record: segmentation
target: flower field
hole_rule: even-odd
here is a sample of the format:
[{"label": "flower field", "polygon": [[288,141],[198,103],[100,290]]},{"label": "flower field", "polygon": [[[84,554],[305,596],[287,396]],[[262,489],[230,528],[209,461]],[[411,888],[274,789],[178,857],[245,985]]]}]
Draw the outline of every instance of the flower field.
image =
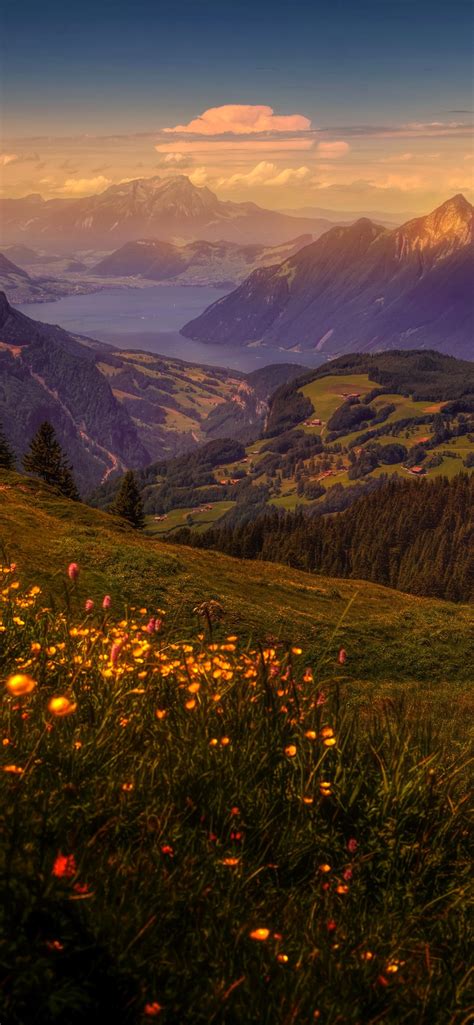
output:
[{"label": "flower field", "polygon": [[317,658],[276,639],[250,644],[225,631],[216,601],[197,607],[198,628],[173,626],[173,609],[145,607],[118,608],[109,594],[94,600],[79,593],[80,564],[64,570],[65,598],[59,607],[47,602],[39,586],[23,586],[14,566],[5,565],[0,574],[2,695],[2,902],[4,907],[0,1019],[6,1025],[72,1025],[110,1020],[118,1025],[156,1020],[165,1025],[376,1025],[466,1025],[471,1020],[467,1004],[469,855],[467,740],[444,731],[400,693],[363,703],[355,700],[339,638],[322,646]]}]

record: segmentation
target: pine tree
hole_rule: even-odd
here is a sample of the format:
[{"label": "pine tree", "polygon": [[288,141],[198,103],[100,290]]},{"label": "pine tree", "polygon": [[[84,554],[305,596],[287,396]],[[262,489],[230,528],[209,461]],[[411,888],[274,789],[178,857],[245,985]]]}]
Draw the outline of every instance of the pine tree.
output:
[{"label": "pine tree", "polygon": [[66,497],[76,501],[79,500],[79,495],[74,479],[71,466],[68,462],[67,458],[58,441],[53,426],[47,421],[43,421],[31,442],[29,450],[23,458],[23,464],[26,471],[39,477]]},{"label": "pine tree", "polygon": [[130,470],[125,473],[119,490],[115,500],[109,510],[125,519],[136,529],[143,529],[145,521],[142,498],[133,471]]},{"label": "pine tree", "polygon": [[10,447],[5,436],[1,424],[0,427],[0,469],[13,470],[15,467],[15,458],[13,452]]}]

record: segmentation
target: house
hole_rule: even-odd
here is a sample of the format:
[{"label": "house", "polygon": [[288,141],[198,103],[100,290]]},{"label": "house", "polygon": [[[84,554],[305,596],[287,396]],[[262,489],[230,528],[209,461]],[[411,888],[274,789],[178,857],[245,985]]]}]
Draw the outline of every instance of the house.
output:
[{"label": "house", "polygon": [[423,475],[426,474],[426,469],[422,466],[416,466],[409,468],[409,472],[417,476]]},{"label": "house", "polygon": [[322,423],[321,419],[317,418],[319,419],[313,419],[310,423],[311,426],[321,426],[322,424]]}]

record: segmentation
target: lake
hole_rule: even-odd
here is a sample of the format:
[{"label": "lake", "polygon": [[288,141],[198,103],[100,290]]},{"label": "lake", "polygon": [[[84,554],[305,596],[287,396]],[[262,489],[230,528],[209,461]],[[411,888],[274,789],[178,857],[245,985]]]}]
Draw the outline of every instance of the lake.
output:
[{"label": "lake", "polygon": [[108,342],[120,348],[142,349],[159,354],[205,364],[223,366],[248,372],[272,363],[290,362],[312,367],[320,365],[323,361],[319,353],[299,354],[266,347],[254,348],[208,345],[185,338],[179,334],[180,327],[198,315],[210,304],[226,294],[228,290],[204,287],[160,285],[134,289],[109,288],[97,293],[70,296],[54,302],[21,304],[16,307],[32,319],[51,324],[59,325],[70,332],[82,334]]}]

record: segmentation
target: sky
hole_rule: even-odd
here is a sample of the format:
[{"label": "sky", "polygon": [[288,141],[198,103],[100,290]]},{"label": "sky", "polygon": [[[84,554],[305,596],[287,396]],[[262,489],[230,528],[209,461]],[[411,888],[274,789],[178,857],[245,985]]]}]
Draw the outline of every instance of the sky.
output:
[{"label": "sky", "polygon": [[458,191],[474,199],[472,124],[473,66],[473,4],[461,0],[295,0],[288,2],[189,0],[137,0],[133,3],[85,0],[79,5],[66,5],[63,0],[49,0],[44,6],[35,0],[4,0],[0,17],[2,115],[0,149],[1,196],[21,196],[37,191],[47,199],[93,195],[120,181],[143,177],[185,174],[198,186],[208,186],[222,199],[252,202],[275,209],[321,208],[342,211],[386,211],[398,216],[423,213]]}]

